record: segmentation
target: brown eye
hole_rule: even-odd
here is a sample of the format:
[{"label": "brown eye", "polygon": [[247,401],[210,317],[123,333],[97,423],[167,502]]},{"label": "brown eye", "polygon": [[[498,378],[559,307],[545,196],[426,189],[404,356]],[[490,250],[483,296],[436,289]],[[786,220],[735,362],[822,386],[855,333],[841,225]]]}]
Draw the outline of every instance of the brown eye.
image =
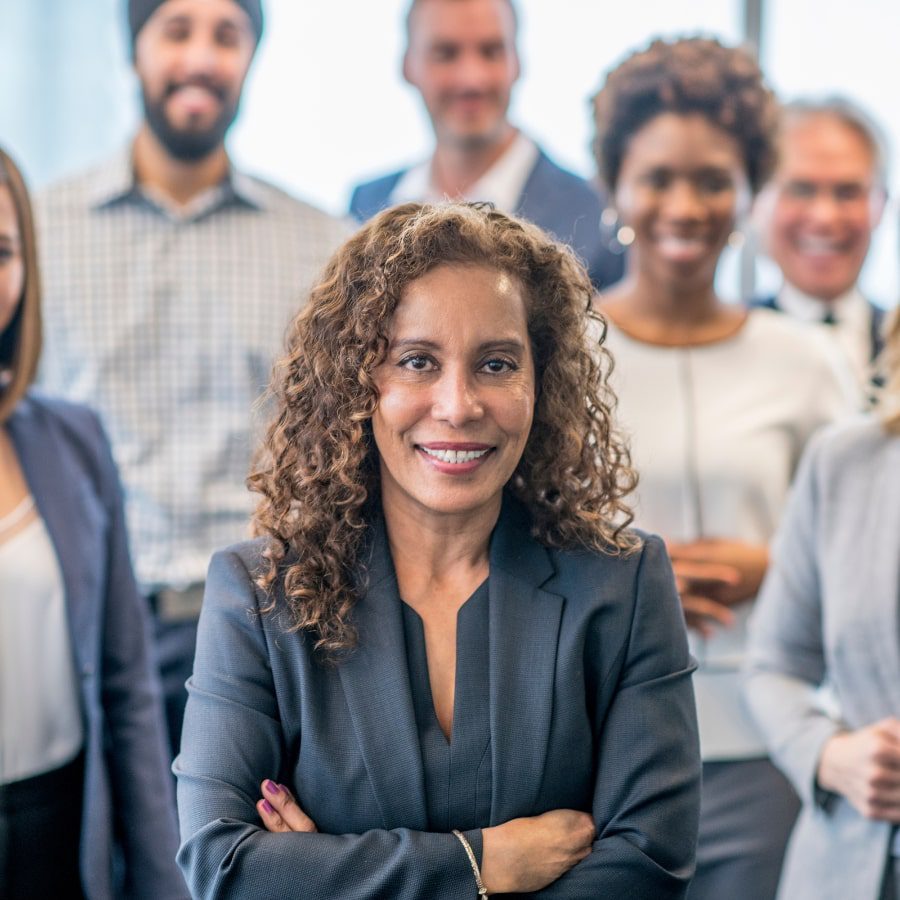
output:
[{"label": "brown eye", "polygon": [[168,40],[175,43],[182,42],[188,39],[190,35],[190,27],[183,21],[179,20],[175,20],[170,22],[164,27],[163,32],[164,37]]},{"label": "brown eye", "polygon": [[509,371],[514,371],[517,367],[514,363],[506,359],[500,358],[492,358],[483,363],[482,368],[486,370],[491,374],[502,374]]},{"label": "brown eye", "polygon": [[816,186],[810,182],[798,181],[794,181],[787,184],[785,191],[792,198],[800,200],[810,200],[815,197],[817,190]]},{"label": "brown eye", "polygon": [[726,190],[730,190],[733,186],[732,179],[727,173],[718,171],[710,171],[701,174],[697,182],[698,188],[704,192],[709,193],[718,193]]},{"label": "brown eye", "polygon": [[399,363],[400,367],[419,372],[430,371],[433,366],[433,360],[426,356],[419,354],[404,357]]},{"label": "brown eye", "polygon": [[663,190],[670,186],[672,179],[671,174],[665,170],[659,169],[651,171],[645,175],[644,182],[651,188],[655,190]]},{"label": "brown eye", "polygon": [[854,183],[837,185],[834,190],[834,196],[837,201],[842,202],[853,202],[862,198],[866,192],[862,185]]}]

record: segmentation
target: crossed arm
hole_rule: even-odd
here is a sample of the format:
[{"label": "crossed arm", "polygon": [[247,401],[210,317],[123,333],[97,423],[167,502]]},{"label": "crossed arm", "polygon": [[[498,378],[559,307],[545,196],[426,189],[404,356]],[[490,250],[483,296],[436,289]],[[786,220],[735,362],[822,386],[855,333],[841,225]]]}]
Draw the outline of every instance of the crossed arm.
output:
[{"label": "crossed arm", "polygon": [[[247,616],[254,596],[243,562],[233,553],[215,557],[210,571],[181,755],[176,763],[183,844],[178,857],[195,897],[269,898],[302,892],[308,896],[368,900],[388,896],[402,900],[447,900],[475,895],[473,875],[464,850],[454,835],[401,829],[373,829],[360,834],[321,834],[286,790],[261,787],[260,779],[284,771],[284,748],[266,642],[258,617]],[[692,870],[697,818],[699,767],[689,661],[671,574],[658,540],[645,553],[631,630],[624,635],[614,682],[600,688],[613,695],[595,729],[598,765],[592,814],[562,809],[468,833],[489,890],[559,900],[597,896],[598,891],[637,898],[683,897]]]}]

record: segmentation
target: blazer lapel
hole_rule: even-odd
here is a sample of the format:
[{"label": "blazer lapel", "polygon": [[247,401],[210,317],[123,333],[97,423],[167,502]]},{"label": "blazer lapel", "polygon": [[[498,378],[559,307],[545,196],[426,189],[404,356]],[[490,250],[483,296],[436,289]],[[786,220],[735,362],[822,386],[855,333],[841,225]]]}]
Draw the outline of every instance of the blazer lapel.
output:
[{"label": "blazer lapel", "polygon": [[95,586],[100,575],[93,567],[104,564],[105,556],[100,547],[91,546],[87,538],[98,530],[86,521],[94,511],[86,508],[79,495],[77,480],[67,468],[68,457],[54,422],[35,404],[25,399],[8,422],[9,432],[27,483],[55,550],[62,573],[71,638],[79,672],[93,664],[96,629],[92,624],[99,620],[91,599],[100,595]]},{"label": "blazer lapel", "polygon": [[[559,199],[554,206],[554,198],[558,193],[558,185],[554,183],[555,168],[544,152],[539,150],[538,157],[522,189],[515,212],[518,216],[534,221],[541,221],[545,230],[554,231],[546,223],[552,220],[554,227],[559,228],[558,220],[560,211],[556,208],[559,204]],[[571,239],[571,234],[567,235],[557,235],[562,239]],[[571,233],[573,223],[569,221],[566,227]]]},{"label": "blazer lapel", "polygon": [[373,526],[367,590],[355,608],[355,623],[360,637],[358,649],[338,667],[352,722],[365,764],[386,829],[404,827],[427,831],[424,776],[406,659],[405,641],[398,588],[383,523],[380,519]]},{"label": "blazer lapel", "polygon": [[551,724],[558,639],[564,599],[540,588],[555,572],[549,554],[529,533],[525,517],[516,504],[506,503],[492,540],[491,551],[489,635],[490,655],[489,691],[493,765],[491,823],[498,824],[521,815],[531,815],[542,782]]}]

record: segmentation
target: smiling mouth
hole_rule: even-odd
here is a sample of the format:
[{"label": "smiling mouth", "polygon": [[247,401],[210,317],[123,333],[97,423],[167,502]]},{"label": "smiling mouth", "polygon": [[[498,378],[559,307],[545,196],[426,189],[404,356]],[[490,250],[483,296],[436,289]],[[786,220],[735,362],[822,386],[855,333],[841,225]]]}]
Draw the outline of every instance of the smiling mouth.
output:
[{"label": "smiling mouth", "polygon": [[177,95],[186,96],[192,98],[210,97],[221,104],[225,97],[225,91],[218,86],[209,82],[201,80],[193,80],[169,85],[166,91],[165,100]]},{"label": "smiling mouth", "polygon": [[657,247],[661,254],[675,260],[691,260],[704,255],[709,251],[708,241],[698,237],[684,237],[668,235],[657,238]]},{"label": "smiling mouth", "polygon": [[470,463],[483,457],[489,453],[494,448],[488,447],[476,449],[464,449],[460,450],[437,448],[432,448],[421,445],[417,445],[419,449],[428,456],[446,464],[459,465]]},{"label": "smiling mouth", "polygon": [[795,241],[795,247],[799,253],[812,257],[837,255],[847,252],[848,248],[846,242],[813,238],[803,238]]}]

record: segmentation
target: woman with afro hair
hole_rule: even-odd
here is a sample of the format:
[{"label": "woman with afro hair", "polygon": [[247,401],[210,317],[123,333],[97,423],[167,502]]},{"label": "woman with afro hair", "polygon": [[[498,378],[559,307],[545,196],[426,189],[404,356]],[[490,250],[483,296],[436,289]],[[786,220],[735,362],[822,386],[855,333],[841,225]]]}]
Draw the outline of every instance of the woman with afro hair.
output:
[{"label": "woman with afro hair", "polygon": [[769,559],[767,549],[804,443],[818,427],[841,413],[849,403],[824,349],[802,326],[774,313],[724,303],[713,284],[720,255],[735,233],[736,223],[773,168],[778,106],[752,57],[708,38],[656,41],[612,70],[594,100],[596,162],[618,213],[620,240],[629,245],[627,277],[596,303],[610,325],[607,344],[616,362],[613,380],[640,480],[635,506],[635,523],[666,538],[698,668],[695,681],[704,765],[697,872],[688,896],[694,900],[766,900],[774,895],[786,843],[799,803],[787,780],[768,759],[763,739],[742,702],[740,683],[747,620]]}]

